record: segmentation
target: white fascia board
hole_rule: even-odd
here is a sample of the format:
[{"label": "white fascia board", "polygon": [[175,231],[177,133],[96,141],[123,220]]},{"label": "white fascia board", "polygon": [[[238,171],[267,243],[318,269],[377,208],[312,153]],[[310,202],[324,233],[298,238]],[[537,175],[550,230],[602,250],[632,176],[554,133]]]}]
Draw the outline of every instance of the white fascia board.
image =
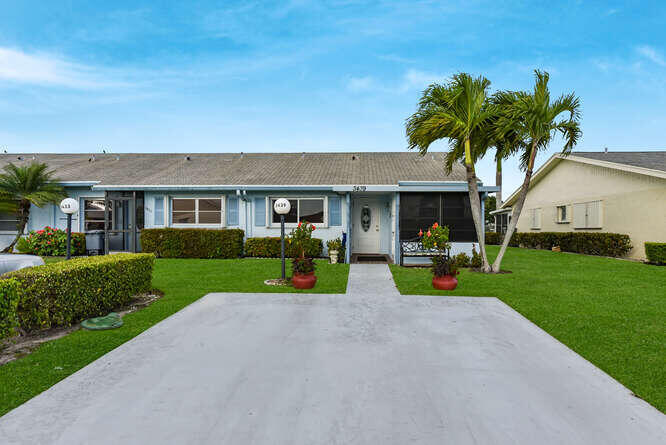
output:
[{"label": "white fascia board", "polygon": [[577,162],[618,170],[666,179],[666,172],[659,170],[651,169],[606,161],[581,157],[573,155],[566,156],[558,155],[561,159],[570,160]]}]

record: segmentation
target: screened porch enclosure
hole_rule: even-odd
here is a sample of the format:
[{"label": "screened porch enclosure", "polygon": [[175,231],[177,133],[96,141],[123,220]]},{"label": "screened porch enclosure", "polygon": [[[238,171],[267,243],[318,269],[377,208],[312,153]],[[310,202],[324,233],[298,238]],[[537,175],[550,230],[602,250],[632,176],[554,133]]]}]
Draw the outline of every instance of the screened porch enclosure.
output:
[{"label": "screened porch enclosure", "polygon": [[416,239],[420,230],[426,231],[428,227],[437,222],[441,225],[450,228],[450,242],[477,242],[478,240],[472,216],[468,192],[400,192],[400,220],[399,224],[401,241]]},{"label": "screened porch enclosure", "polygon": [[[103,219],[104,253],[119,251],[140,252],[140,232],[144,225],[144,195],[142,191],[106,191],[103,208]],[[86,225],[90,221],[96,223],[101,215],[99,210],[95,210],[94,220],[89,220],[86,213]],[[88,212],[88,205],[86,201],[86,212]],[[88,232],[88,226],[85,231]]]}]

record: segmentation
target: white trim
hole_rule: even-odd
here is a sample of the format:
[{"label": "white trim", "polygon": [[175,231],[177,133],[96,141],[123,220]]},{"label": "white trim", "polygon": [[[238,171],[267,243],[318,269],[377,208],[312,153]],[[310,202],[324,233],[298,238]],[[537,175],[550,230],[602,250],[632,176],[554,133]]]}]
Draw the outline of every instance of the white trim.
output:
[{"label": "white trim", "polygon": [[[222,228],[226,226],[226,195],[203,196],[183,195],[176,195],[169,196],[170,204],[170,211],[168,215],[170,224],[169,227],[176,228]],[[221,208],[220,212],[221,222],[220,224],[198,224],[199,214],[199,199],[220,199],[221,203]],[[194,211],[196,223],[173,223],[173,199],[191,199],[195,200],[195,207]]]}]

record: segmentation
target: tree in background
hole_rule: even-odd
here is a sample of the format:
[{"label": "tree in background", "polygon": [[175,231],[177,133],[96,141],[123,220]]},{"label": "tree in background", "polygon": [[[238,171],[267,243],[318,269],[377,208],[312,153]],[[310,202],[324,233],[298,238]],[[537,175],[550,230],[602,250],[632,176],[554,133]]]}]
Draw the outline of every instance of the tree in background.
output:
[{"label": "tree in background", "polygon": [[[489,196],[491,195],[485,197],[484,204],[484,218],[486,227],[494,225],[494,216],[489,213],[497,209],[496,201],[496,196]],[[496,227],[494,231],[497,231]]]},{"label": "tree in background", "polygon": [[17,233],[15,239],[2,251],[5,253],[13,251],[15,245],[23,234],[29,218],[31,204],[40,207],[52,203],[57,203],[66,196],[65,191],[53,177],[53,172],[48,170],[47,164],[33,163],[26,166],[17,166],[12,163],[5,166],[0,174],[0,210],[9,213],[14,213],[17,217]]}]

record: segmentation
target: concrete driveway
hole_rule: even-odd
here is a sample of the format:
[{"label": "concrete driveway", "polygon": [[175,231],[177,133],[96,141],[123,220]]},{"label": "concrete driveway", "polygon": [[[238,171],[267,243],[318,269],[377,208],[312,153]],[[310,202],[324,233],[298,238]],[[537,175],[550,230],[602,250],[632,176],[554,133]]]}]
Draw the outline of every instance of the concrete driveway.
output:
[{"label": "concrete driveway", "polygon": [[0,444],[393,444],[666,444],[666,416],[633,395],[628,390],[496,299],[398,295],[386,265],[353,265],[347,295],[210,294],[108,354],[0,419]]}]

